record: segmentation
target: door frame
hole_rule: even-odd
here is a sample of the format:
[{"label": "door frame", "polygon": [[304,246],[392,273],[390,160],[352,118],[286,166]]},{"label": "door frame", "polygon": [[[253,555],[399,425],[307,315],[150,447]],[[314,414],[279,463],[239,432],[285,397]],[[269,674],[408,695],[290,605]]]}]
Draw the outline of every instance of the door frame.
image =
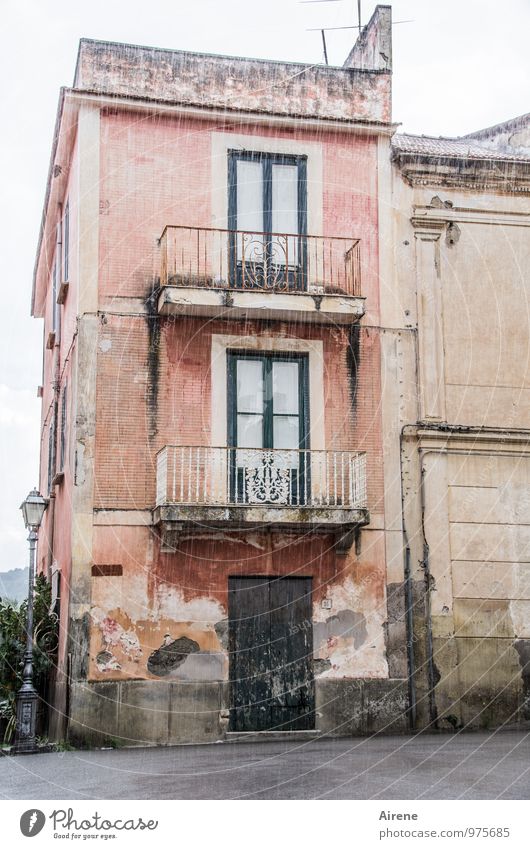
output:
[{"label": "door frame", "polygon": [[[299,710],[303,705],[303,698],[308,694],[307,710],[291,717],[289,723],[300,721],[309,727],[304,730],[314,730],[316,723],[315,679],[313,661],[313,575],[301,575],[255,574],[253,575],[232,575],[228,577],[228,640],[229,662],[229,708],[230,714],[229,727],[230,731],[263,731],[270,730],[271,726],[276,730],[280,730],[274,724],[273,717],[269,716],[268,727],[241,729],[237,710],[241,708],[238,689],[237,662],[236,630],[233,624],[251,617],[241,617],[239,607],[234,602],[232,593],[238,591],[234,585],[237,581],[254,580],[267,584],[269,621],[268,625],[269,641],[262,644],[265,655],[265,667],[271,667],[272,647],[275,641],[274,634],[273,615],[275,611],[271,605],[271,583],[292,580],[306,582],[309,592],[305,594],[310,615],[301,620],[301,629],[306,635],[308,650],[305,656],[306,668],[310,668],[310,675],[303,685],[307,692],[301,695]],[[269,711],[275,710],[275,698],[271,681],[270,691],[267,699]],[[288,710],[289,689],[282,693],[286,702],[282,705],[276,704],[277,711]],[[263,664],[256,671],[257,676],[265,674]],[[246,706],[250,713],[255,705],[249,702]],[[290,667],[294,661],[289,660],[285,667]],[[265,612],[261,611],[256,616],[263,616]],[[279,605],[277,609],[283,609],[286,605]],[[283,729],[287,733],[294,729]],[[306,622],[310,623],[309,629]]]}]

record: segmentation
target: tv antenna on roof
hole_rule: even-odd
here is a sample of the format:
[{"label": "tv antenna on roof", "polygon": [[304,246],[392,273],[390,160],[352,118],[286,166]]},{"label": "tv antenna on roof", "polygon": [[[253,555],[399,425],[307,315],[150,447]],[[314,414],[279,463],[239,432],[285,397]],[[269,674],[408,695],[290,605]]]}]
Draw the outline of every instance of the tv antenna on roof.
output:
[{"label": "tv antenna on roof", "polygon": [[[358,29],[360,36],[363,26],[362,21],[361,0],[357,0],[358,25],[330,27],[320,28],[321,27],[307,29],[307,31],[321,31],[324,52],[325,64],[328,65],[328,59],[325,33],[329,31],[352,29]],[[343,0],[299,0],[299,3],[303,4],[341,2]],[[412,18],[407,20],[393,21],[392,26],[399,24],[414,22]]]},{"label": "tv antenna on roof", "polygon": [[[342,27],[331,28],[320,28],[322,39],[325,63],[327,65],[329,64],[328,59],[326,40],[325,34],[327,29],[342,29]],[[302,4],[324,3],[337,2],[342,2],[342,0],[298,0]],[[361,19],[361,0],[357,0],[358,18],[358,27],[347,27],[350,28],[358,28],[360,34],[362,28]]]}]

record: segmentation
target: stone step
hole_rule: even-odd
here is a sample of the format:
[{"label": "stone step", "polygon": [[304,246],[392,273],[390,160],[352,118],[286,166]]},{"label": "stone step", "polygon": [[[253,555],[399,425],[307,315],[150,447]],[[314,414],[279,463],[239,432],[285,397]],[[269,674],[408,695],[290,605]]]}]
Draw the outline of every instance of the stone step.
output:
[{"label": "stone step", "polygon": [[322,733],[317,730],[279,731],[272,730],[266,731],[226,732],[226,742],[247,742],[251,743],[276,741],[281,742],[303,742],[317,739],[321,737]]}]

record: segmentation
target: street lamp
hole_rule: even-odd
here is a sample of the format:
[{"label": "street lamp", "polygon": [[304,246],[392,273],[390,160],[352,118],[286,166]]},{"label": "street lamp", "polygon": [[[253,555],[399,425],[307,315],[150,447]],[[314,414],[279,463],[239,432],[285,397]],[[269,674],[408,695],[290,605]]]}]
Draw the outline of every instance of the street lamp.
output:
[{"label": "street lamp", "polygon": [[38,694],[33,684],[33,603],[35,560],[35,551],[39,528],[48,503],[35,488],[29,494],[21,506],[25,525],[29,532],[28,538],[30,550],[28,600],[26,632],[26,648],[24,656],[23,682],[17,694],[16,703],[16,733],[12,751],[14,754],[35,752],[37,748],[35,735],[38,698]]}]

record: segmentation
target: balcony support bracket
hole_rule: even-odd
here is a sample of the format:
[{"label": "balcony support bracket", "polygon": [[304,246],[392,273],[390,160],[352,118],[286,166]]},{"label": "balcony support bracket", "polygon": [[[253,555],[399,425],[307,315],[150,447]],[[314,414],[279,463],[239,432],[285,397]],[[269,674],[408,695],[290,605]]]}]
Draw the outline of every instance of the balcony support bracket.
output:
[{"label": "balcony support bracket", "polygon": [[161,553],[174,553],[179,548],[179,543],[183,528],[183,524],[176,522],[161,522],[159,527],[160,541],[160,549]]},{"label": "balcony support bracket", "polygon": [[355,542],[356,555],[358,553],[357,548],[357,540],[360,533],[360,529],[358,525],[354,525],[356,526],[343,528],[337,531],[335,539],[336,539],[334,547],[337,554],[341,556],[346,556]]}]

